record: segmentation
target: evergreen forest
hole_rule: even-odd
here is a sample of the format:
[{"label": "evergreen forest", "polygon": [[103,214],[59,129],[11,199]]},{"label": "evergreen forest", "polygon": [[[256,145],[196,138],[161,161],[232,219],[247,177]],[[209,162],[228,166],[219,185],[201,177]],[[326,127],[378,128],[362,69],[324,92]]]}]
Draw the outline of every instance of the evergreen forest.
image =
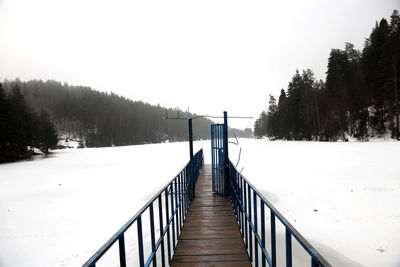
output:
[{"label": "evergreen forest", "polygon": [[394,10],[389,20],[384,18],[377,22],[370,35],[365,41],[362,51],[357,50],[352,43],[346,43],[344,49],[332,49],[329,56],[325,81],[315,79],[313,72],[309,69],[300,72],[297,70],[286,88],[281,90],[278,99],[271,95],[269,97],[267,110],[261,113],[254,126],[254,133],[256,137],[267,136],[271,139],[300,140],[320,140],[327,141],[346,140],[350,137],[363,141],[375,137],[389,136],[399,140],[399,119],[400,107],[399,103],[400,57],[400,18],[398,10]]},{"label": "evergreen forest", "polygon": [[55,130],[48,114],[44,109],[39,109],[36,113],[27,105],[18,85],[13,86],[10,91],[6,94],[0,83],[0,162],[14,161],[20,159],[30,157],[34,152],[34,148],[40,149],[43,153],[47,154],[50,148],[55,146],[58,142],[58,136]]},{"label": "evergreen forest", "polygon": [[[113,93],[100,92],[84,86],[72,86],[65,83],[50,80],[46,81],[34,80],[24,82],[17,79],[12,81],[5,80],[0,91],[0,162],[18,160],[16,159],[29,157],[31,153],[27,147],[36,147],[47,153],[50,148],[55,148],[59,139],[68,139],[79,140],[85,147],[98,147],[132,145],[150,143],[184,141],[188,139],[188,126],[187,117],[193,117],[198,115],[185,112],[178,108],[172,109],[137,101],[133,101]],[[193,139],[210,139],[210,125],[214,122],[206,118],[193,119]],[[230,128],[229,133],[238,137],[249,137],[253,134],[251,129],[242,130]],[[166,117],[179,119],[165,119]]]}]

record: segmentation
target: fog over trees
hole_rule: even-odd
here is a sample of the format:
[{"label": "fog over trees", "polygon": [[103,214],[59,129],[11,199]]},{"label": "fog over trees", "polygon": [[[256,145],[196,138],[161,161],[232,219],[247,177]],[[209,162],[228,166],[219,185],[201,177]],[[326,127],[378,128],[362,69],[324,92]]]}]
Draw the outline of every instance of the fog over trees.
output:
[{"label": "fog over trees", "polygon": [[[174,141],[183,141],[188,139],[188,120],[164,120],[165,117],[174,118],[184,118],[197,115],[183,111],[178,108],[168,109],[139,101],[133,101],[113,93],[99,92],[89,87],[79,86],[73,86],[50,80],[48,81],[35,80],[24,82],[17,80],[11,81],[5,80],[0,91],[0,113],[1,161],[13,160],[27,156],[26,146],[41,148],[46,152],[57,144],[57,136],[62,139],[70,138],[79,140],[87,147],[117,146]],[[194,139],[205,139],[210,138],[210,125],[214,122],[206,118],[198,118],[193,121],[193,131]],[[251,129],[242,130],[230,129],[231,134],[235,133],[237,137],[249,137],[253,135]]]},{"label": "fog over trees", "polygon": [[399,103],[400,57],[400,18],[398,10],[394,10],[389,21],[384,18],[377,22],[370,35],[366,40],[362,51],[357,50],[351,43],[346,43],[344,49],[332,49],[329,55],[326,80],[316,80],[313,73],[310,69],[296,72],[290,81],[287,89],[282,89],[278,99],[270,94],[267,111],[263,111],[255,123],[254,127],[255,137],[267,136],[273,139],[300,140],[334,140],[341,139],[346,140],[347,136],[351,136],[360,140],[368,140],[370,137],[388,135],[399,140],[399,119],[400,107]]},{"label": "fog over trees", "polygon": [[0,162],[12,161],[28,157],[34,152],[33,147],[39,148],[43,153],[47,154],[49,149],[57,144],[58,140],[57,134],[50,120],[48,113],[44,109],[40,109],[35,113],[26,103],[17,83],[10,88],[7,95],[0,84]]}]

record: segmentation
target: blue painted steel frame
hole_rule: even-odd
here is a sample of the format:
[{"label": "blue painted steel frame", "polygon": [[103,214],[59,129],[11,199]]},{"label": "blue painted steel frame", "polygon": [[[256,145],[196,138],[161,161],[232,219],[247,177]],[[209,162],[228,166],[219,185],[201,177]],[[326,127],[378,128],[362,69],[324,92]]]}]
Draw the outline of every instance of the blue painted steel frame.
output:
[{"label": "blue painted steel frame", "polygon": [[224,164],[225,160],[225,155],[223,147],[224,147],[224,124],[212,124],[211,127],[211,140],[212,162],[212,190],[216,193],[222,195],[226,195],[225,170]]},{"label": "blue painted steel frame", "polygon": [[[294,237],[305,251],[310,255],[311,266],[331,266],[279,212],[269,201],[264,198],[261,194],[242,174],[237,171],[232,162],[229,162],[229,192],[239,228],[251,261],[253,262],[254,266],[258,267],[260,256],[262,266],[266,266],[266,262],[272,267],[276,266],[276,218],[282,223],[285,228],[286,258],[286,267],[292,267],[292,237]],[[266,242],[265,209],[270,209],[271,239],[271,251],[268,252],[265,245]],[[258,250],[259,248],[261,255],[259,255]]]},{"label": "blue painted steel frame", "polygon": [[[167,249],[168,263],[170,263],[172,255],[175,250],[191,200],[189,191],[197,181],[201,167],[203,166],[203,151],[199,150],[193,158],[181,171],[181,172],[166,185],[119,230],[82,266],[85,267],[95,267],[98,260],[118,241],[120,265],[122,267],[126,267],[126,257],[124,233],[136,222],[137,228],[136,232],[138,239],[138,253],[139,263],[141,267],[147,267],[151,265],[157,266],[156,253],[161,248],[161,267],[166,265],[165,259],[166,255],[165,250],[165,235],[167,235]],[[149,211],[150,227],[151,236],[150,240],[151,244],[151,253],[147,259],[144,258],[144,246],[142,218],[143,213],[148,210]],[[162,229],[156,243],[154,213],[153,206],[157,202],[159,209],[159,227]],[[194,179],[190,179],[191,165],[193,168]],[[162,218],[165,212],[165,224]],[[172,232],[172,245],[171,242],[170,232]],[[165,204],[163,209],[163,199]]]}]

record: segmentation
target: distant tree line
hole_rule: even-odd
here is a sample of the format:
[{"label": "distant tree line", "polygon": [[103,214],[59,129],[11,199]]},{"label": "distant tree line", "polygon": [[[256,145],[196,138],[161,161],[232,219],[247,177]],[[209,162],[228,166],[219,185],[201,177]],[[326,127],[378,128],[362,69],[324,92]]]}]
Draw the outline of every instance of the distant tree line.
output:
[{"label": "distant tree line", "polygon": [[17,84],[11,87],[7,95],[0,83],[0,162],[7,162],[29,157],[34,153],[33,148],[39,148],[43,153],[47,154],[50,148],[58,143],[58,139],[57,134],[49,118],[49,116],[43,109],[38,112],[33,112],[27,105],[20,91],[20,88]]},{"label": "distant tree line", "polygon": [[400,18],[398,10],[394,10],[389,22],[383,18],[373,29],[369,37],[365,42],[362,52],[356,50],[352,44],[346,42],[344,50],[332,48],[328,61],[326,81],[316,80],[311,70],[296,71],[286,90],[282,89],[278,101],[270,94],[267,112],[263,111],[254,126],[254,135],[260,137],[265,135],[273,139],[300,140],[329,140],[346,139],[346,134],[361,140],[366,140],[370,137],[390,133],[392,138],[399,139],[399,117],[400,109],[399,100],[400,60]]},{"label": "distant tree line", "polygon": [[[118,146],[171,141],[183,141],[188,139],[188,120],[163,120],[166,116],[170,118],[195,116],[195,114],[184,112],[178,109],[167,109],[159,105],[155,106],[139,101],[133,101],[112,93],[99,92],[88,87],[78,86],[73,86],[54,81],[41,81],[35,80],[24,82],[19,80],[11,81],[4,80],[4,90],[13,94],[14,88],[18,88],[21,98],[23,96],[27,104],[33,112],[45,112],[61,138],[75,138],[81,140],[88,147]],[[194,140],[210,138],[210,125],[214,122],[206,118],[200,118],[193,121]],[[248,128],[246,131],[231,129],[238,137],[248,137],[252,135],[252,131]]]}]

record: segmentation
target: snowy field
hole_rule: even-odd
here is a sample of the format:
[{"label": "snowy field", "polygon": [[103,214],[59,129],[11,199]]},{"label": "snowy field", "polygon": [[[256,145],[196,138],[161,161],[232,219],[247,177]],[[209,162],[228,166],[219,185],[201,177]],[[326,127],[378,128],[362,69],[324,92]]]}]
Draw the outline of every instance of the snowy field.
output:
[{"label": "snowy field", "polygon": [[[400,266],[400,142],[345,142],[330,143],[324,142],[294,142],[255,140],[241,140],[242,152],[238,170],[244,167],[243,175],[268,198],[299,232],[334,266]],[[237,159],[237,146],[231,146],[230,157],[233,162]],[[281,244],[285,239],[282,233]]]},{"label": "snowy field", "polygon": [[39,156],[36,160],[0,165],[0,267],[16,266],[21,267],[33,266],[37,267],[80,266],[98,249],[160,189],[180,171],[188,161],[188,143],[175,143],[107,148],[58,150],[49,158],[43,159]]},{"label": "snowy field", "polygon": [[[141,207],[186,164],[188,156],[188,143],[183,143],[160,144],[109,148],[59,150],[48,158],[0,165],[0,267],[17,266],[80,266]],[[265,140],[252,140],[242,139],[238,146],[230,145],[230,158],[236,163],[240,146],[242,151],[238,169],[243,169],[243,173],[322,254],[333,266],[400,266],[400,165],[400,142],[340,143],[294,142],[269,142]],[[211,163],[209,141],[195,142],[195,151],[203,147],[205,154],[205,163]]]}]

